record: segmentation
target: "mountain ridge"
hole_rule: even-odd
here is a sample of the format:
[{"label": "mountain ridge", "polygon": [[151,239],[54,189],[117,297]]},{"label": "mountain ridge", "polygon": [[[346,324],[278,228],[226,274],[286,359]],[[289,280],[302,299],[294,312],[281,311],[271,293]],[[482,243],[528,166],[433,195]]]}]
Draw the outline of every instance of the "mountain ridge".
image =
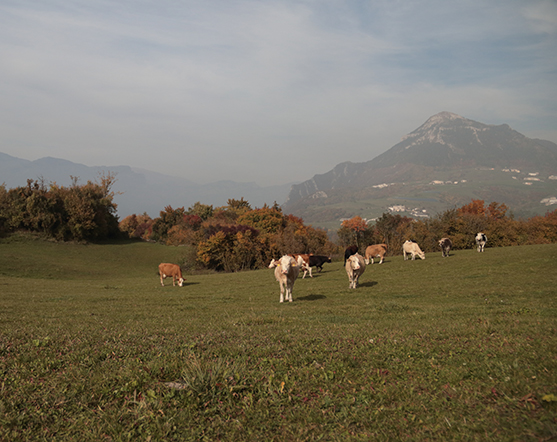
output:
[{"label": "mountain ridge", "polygon": [[[447,195],[442,198],[452,202],[464,201],[468,198],[485,198],[507,196],[515,191],[516,183],[508,180],[513,179],[529,186],[536,185],[540,193],[557,190],[546,180],[546,186],[542,189],[540,185],[542,180],[523,182],[527,176],[499,177],[493,182],[494,176],[481,178],[475,171],[480,169],[511,170],[540,173],[546,177],[557,175],[557,144],[548,141],[528,138],[513,129],[508,124],[490,125],[465,118],[453,113],[444,111],[430,117],[419,127],[401,138],[400,142],[371,160],[359,163],[346,162],[338,164],[331,170],[298,184],[293,185],[284,208],[310,222],[321,222],[320,216],[329,219],[332,213],[337,214],[343,212],[345,217],[351,215],[347,209],[339,209],[340,200],[356,202],[363,201],[365,197],[371,207],[375,204],[369,201],[383,199],[392,201],[395,196],[385,199],[385,194],[394,192],[392,185],[397,184],[400,191],[418,194],[422,192],[439,192],[431,187],[430,182],[444,182],[448,176],[452,183],[457,179],[468,188],[465,196],[458,197]],[[517,192],[530,194],[530,198],[539,198],[533,187],[523,192],[519,185]],[[517,206],[524,208],[528,206],[525,195]],[[533,213],[537,210],[532,206],[523,213]],[[317,207],[337,207],[328,212]],[[400,195],[395,198],[409,199],[411,195]],[[415,183],[414,189],[410,189],[409,183]],[[513,192],[506,191],[509,186],[513,188]],[[476,183],[473,189],[472,176]],[[416,199],[428,199],[424,196]],[[384,190],[390,185],[389,191]],[[509,205],[515,204],[509,200]]]},{"label": "mountain ridge", "polygon": [[282,185],[262,187],[253,182],[245,183],[230,181],[221,181],[204,184],[198,184],[185,178],[171,176],[156,172],[124,165],[116,166],[89,166],[49,156],[33,160],[22,159],[0,152],[0,184],[4,183],[9,188],[25,186],[28,179],[43,180],[47,183],[53,182],[59,185],[68,186],[72,182],[71,177],[77,177],[79,183],[97,180],[100,175],[108,173],[114,174],[115,180],[112,190],[116,193],[114,199],[120,219],[132,214],[148,213],[152,217],[156,217],[167,206],[188,208],[197,202],[217,206],[227,205],[227,200],[244,198],[254,207],[285,201],[292,183]]}]

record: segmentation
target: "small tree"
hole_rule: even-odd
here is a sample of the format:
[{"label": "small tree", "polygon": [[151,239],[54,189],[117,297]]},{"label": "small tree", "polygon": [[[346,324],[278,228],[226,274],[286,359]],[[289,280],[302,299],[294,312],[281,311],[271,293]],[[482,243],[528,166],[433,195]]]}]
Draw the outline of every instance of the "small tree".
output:
[{"label": "small tree", "polygon": [[356,216],[350,219],[345,220],[341,223],[341,227],[337,233],[342,246],[345,247],[351,245],[357,245],[360,250],[362,250],[370,243],[373,236],[373,229],[370,229],[366,221],[359,216]]}]

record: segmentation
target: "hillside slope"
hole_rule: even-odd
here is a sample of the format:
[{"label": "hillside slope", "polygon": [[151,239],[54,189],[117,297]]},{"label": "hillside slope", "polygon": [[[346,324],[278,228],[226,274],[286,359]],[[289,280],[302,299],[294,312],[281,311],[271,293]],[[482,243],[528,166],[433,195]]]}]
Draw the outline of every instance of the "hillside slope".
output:
[{"label": "hillside slope", "polygon": [[401,142],[370,161],[362,163],[341,163],[328,172],[293,186],[284,207],[289,212],[301,216],[307,221],[316,224],[356,215],[372,218],[381,214],[394,205],[411,205],[421,213],[442,210],[455,204],[466,203],[472,198],[503,202],[517,213],[525,216],[545,212],[547,207],[543,200],[550,201],[557,193],[557,145],[548,141],[528,138],[506,125],[489,125],[470,120],[449,112],[442,112],[428,119],[423,125],[402,138]]}]

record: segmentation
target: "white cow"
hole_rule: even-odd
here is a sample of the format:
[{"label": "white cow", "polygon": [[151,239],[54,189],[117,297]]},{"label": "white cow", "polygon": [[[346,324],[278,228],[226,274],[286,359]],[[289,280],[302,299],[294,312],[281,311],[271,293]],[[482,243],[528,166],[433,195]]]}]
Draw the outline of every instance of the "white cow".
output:
[{"label": "white cow", "polygon": [[403,250],[404,260],[408,259],[407,255],[410,254],[412,255],[412,260],[415,260],[415,255],[419,256],[422,260],[425,260],[425,254],[420,248],[417,243],[407,240],[403,245]]},{"label": "white cow", "polygon": [[484,251],[484,247],[487,241],[487,237],[484,233],[480,232],[476,235],[475,239],[477,246],[477,250],[478,252],[482,252]]},{"label": "white cow", "polygon": [[347,258],[346,262],[345,267],[349,280],[349,288],[356,289],[358,285],[359,277],[365,272],[366,265],[364,257],[357,253]]},{"label": "white cow", "polygon": [[288,255],[285,255],[278,260],[273,259],[268,268],[275,268],[275,277],[280,285],[280,302],[283,303],[285,299],[289,302],[292,302],[292,292],[293,286],[298,276],[300,269],[303,264],[303,259],[299,256],[297,261],[292,257]]}]

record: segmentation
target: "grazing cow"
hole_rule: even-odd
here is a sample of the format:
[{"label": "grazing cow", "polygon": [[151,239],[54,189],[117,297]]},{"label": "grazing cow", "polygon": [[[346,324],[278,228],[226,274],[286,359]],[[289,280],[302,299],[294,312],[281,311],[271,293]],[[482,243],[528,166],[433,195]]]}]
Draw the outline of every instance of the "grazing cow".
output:
[{"label": "grazing cow", "polygon": [[449,257],[449,253],[451,248],[452,248],[452,241],[448,238],[443,238],[439,241],[439,245],[441,248],[443,257]]},{"label": "grazing cow", "polygon": [[364,257],[357,253],[348,257],[346,262],[345,267],[349,280],[349,288],[356,289],[358,285],[359,277],[365,272],[366,265]]},{"label": "grazing cow", "polygon": [[182,273],[179,265],[168,263],[161,263],[159,266],[159,272],[161,285],[164,287],[163,279],[168,277],[172,277],[173,281],[173,286],[175,286],[176,279],[178,282],[178,286],[182,287],[185,280],[182,276]]},{"label": "grazing cow", "polygon": [[479,252],[483,252],[484,250],[485,245],[487,241],[487,237],[484,233],[480,232],[476,235],[475,239],[477,246],[477,251]]},{"label": "grazing cow", "polygon": [[344,260],[344,264],[346,264],[346,260],[351,256],[357,253],[358,251],[358,246],[354,245],[352,246],[350,246],[345,249]]},{"label": "grazing cow", "polygon": [[[331,257],[319,255],[315,255],[311,254],[309,256],[309,260],[308,264],[310,277],[312,277],[312,267],[316,267],[317,268],[319,272],[321,272],[323,264],[326,263],[331,263]],[[304,273],[303,277],[304,279],[306,275],[308,271],[308,270],[304,269]]]},{"label": "grazing cow", "polygon": [[408,260],[407,255],[410,254],[412,255],[412,260],[416,260],[415,259],[416,254],[418,256],[423,260],[425,259],[425,255],[416,242],[407,240],[403,245],[403,250],[404,260]]},{"label": "grazing cow", "polygon": [[380,260],[379,264],[381,264],[387,251],[387,244],[377,244],[375,245],[371,245],[366,248],[365,255],[365,262],[368,266],[371,259],[371,264],[375,263],[374,262],[374,258],[379,256]]},{"label": "grazing cow", "polygon": [[278,260],[273,259],[268,268],[275,268],[274,274],[276,279],[280,285],[280,302],[283,303],[285,299],[289,302],[292,302],[292,292],[293,286],[298,276],[300,268],[303,262],[300,256],[297,261],[291,256],[285,255]]}]

